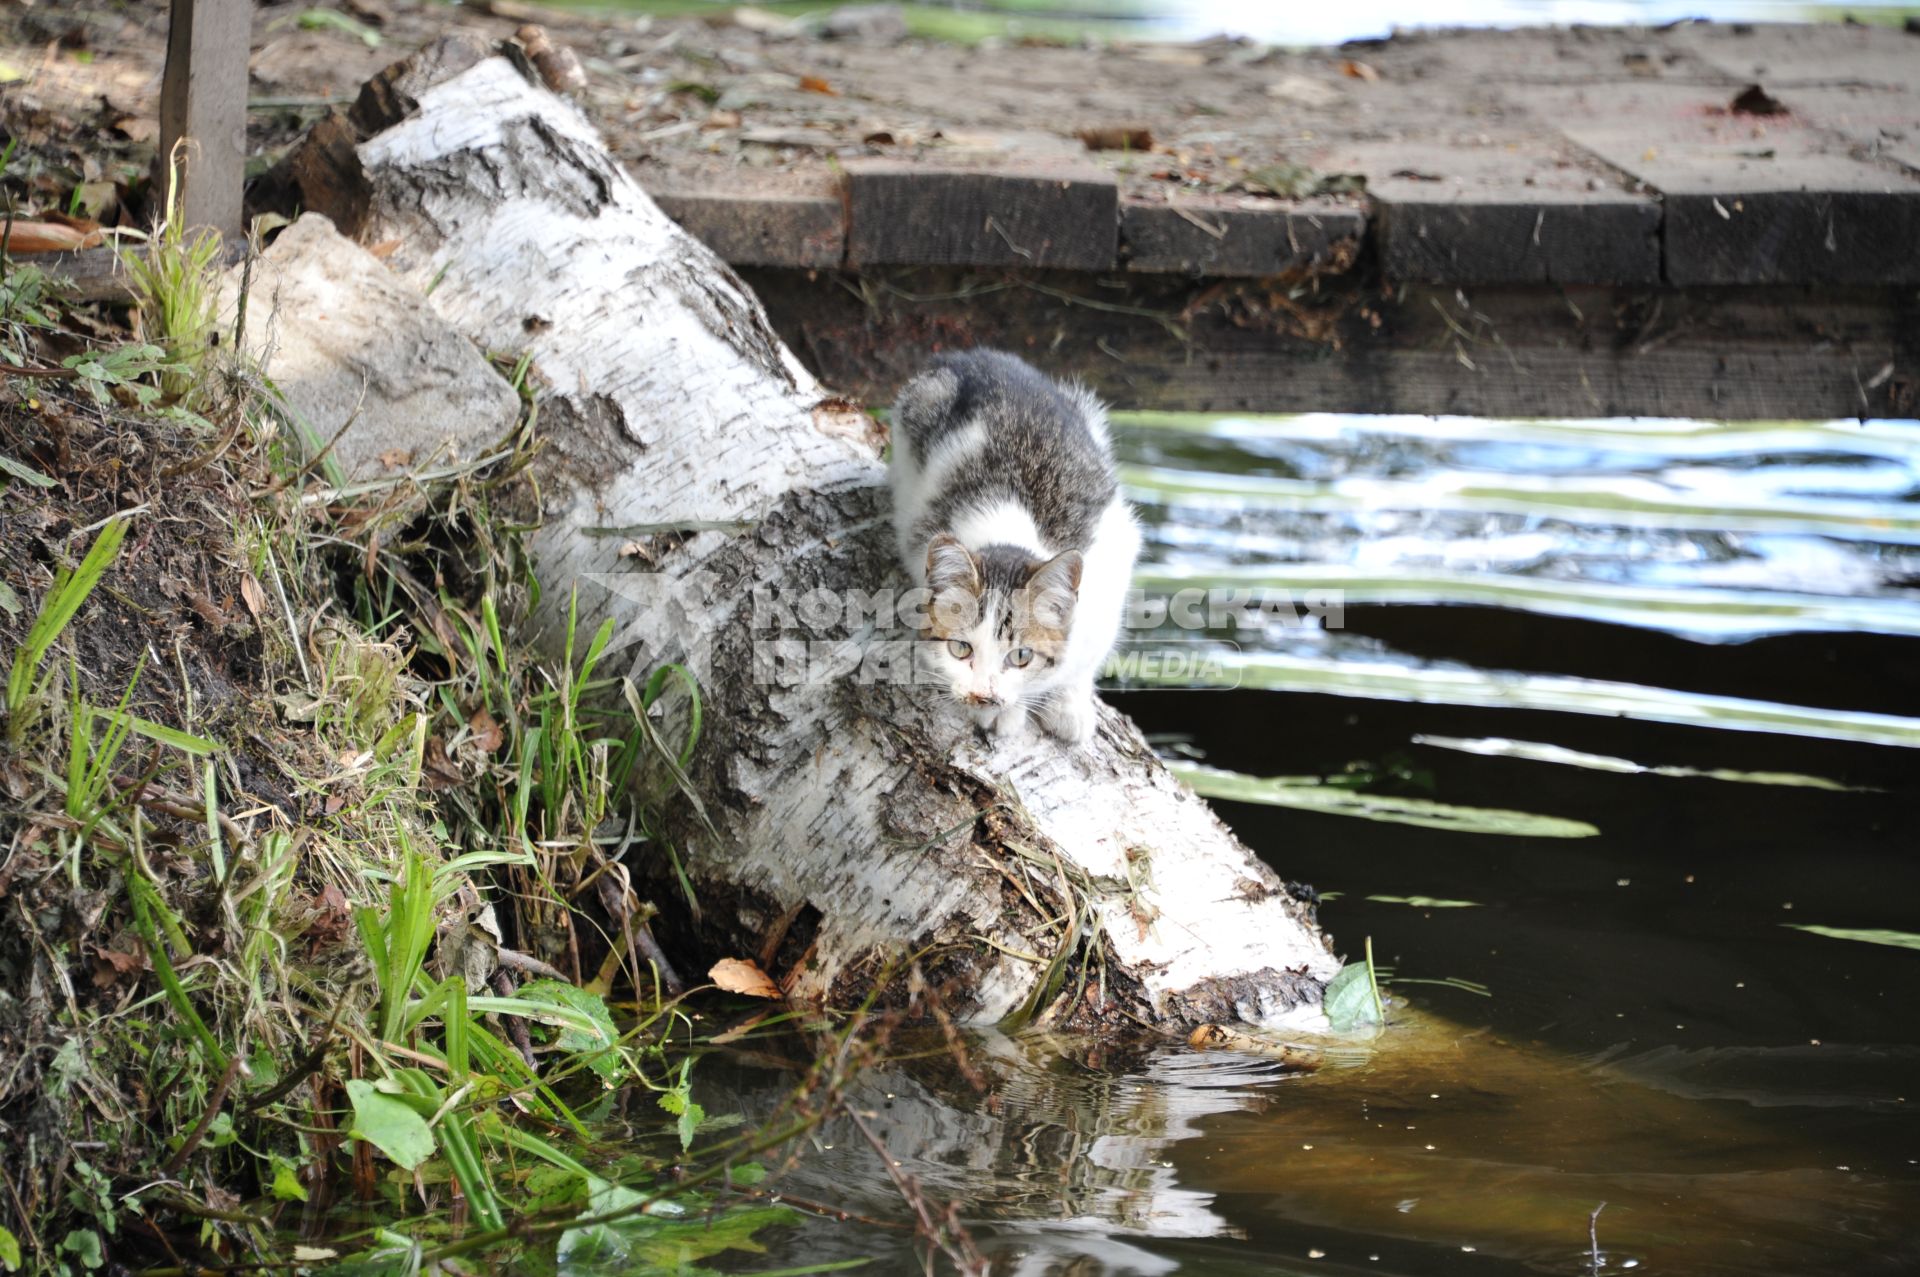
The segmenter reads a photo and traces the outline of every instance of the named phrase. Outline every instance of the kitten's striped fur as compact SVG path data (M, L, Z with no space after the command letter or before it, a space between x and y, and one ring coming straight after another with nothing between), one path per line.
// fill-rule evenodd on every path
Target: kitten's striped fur
M1009 353L981 350L939 356L902 390L894 406L892 477L896 532L902 559L917 582L931 588L929 657L981 724L1004 734L1019 734L1031 711L1049 732L1068 741L1082 741L1091 729L1093 679L1116 639L1140 537L1130 507L1117 489L1104 408L1089 391L1053 381Z

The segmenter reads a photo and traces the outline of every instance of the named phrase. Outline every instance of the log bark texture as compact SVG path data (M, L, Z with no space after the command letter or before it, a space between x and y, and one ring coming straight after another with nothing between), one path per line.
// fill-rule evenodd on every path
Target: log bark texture
M768 642L812 643L811 656L874 670L887 629L768 606L812 588L870 591L907 584L893 557L879 427L820 388L773 333L758 302L723 262L657 210L572 106L535 85L511 59L443 42L371 83L350 118L357 139L347 156L335 120L327 167L365 208L333 208L319 188L303 197L369 243L397 242L388 264L427 293L432 308L486 350L531 352L541 384L543 528L534 537L546 634L557 634L576 589L583 632L613 616L621 668L684 661L703 690L705 726L688 772L706 815L682 803L669 832L698 893L700 939L712 952L761 957L793 996L849 1006L908 955L975 1022L1031 1018L1066 1023L1312 1022L1337 961L1304 905L1159 763L1128 719L1104 706L1094 741L1071 751L1049 740L989 747L934 691L846 676L797 681L767 664Z

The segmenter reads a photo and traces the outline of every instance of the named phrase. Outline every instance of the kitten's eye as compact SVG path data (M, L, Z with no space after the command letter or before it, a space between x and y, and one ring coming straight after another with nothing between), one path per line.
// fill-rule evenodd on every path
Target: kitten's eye
M1007 657L1008 664L1017 668L1025 668L1032 660L1034 654L1032 648L1023 646L1012 650Z
M965 641L957 639L948 640L948 649L953 657L960 660L966 660L970 658L973 650L972 645Z

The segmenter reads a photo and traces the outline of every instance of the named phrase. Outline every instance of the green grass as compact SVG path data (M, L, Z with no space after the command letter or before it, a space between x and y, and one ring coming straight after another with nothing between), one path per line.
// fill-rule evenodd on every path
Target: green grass
M134 262L152 346L93 342L73 378L36 391L118 425L150 469L191 459L196 480L115 496L45 472L28 434L5 436L7 497L84 528L47 585L0 597L8 676L0 767L31 781L27 798L0 811L0 839L32 873L11 883L27 926L0 933L0 969L36 963L56 1003L24 1066L0 1079L7 1120L28 1093L95 1150L85 1159L34 1158L23 1219L1 1205L0 1263L53 1272L169 1261L123 1225L132 1213L168 1228L200 1264L286 1265L304 1241L288 1208L324 1180L367 1198L380 1226L338 1243L381 1268L466 1255L497 1265L550 1264L563 1245L667 1253L651 1208L666 1200L699 1222L699 1255L741 1244L789 1216L701 1189L821 1119L824 1101L759 1131L735 1127L694 1100L693 1021L634 942L653 910L635 889L609 914L600 886L652 855L674 882L678 858L660 834L667 804L700 804L687 770L703 731L701 691L687 669L667 665L633 681L603 673L611 626L567 637L553 660L515 632L541 595L513 522L493 510L531 456L537 409L523 359L503 368L528 402L520 435L430 481L340 489L259 374L208 359L216 248L162 226ZM165 551L124 552L133 528L149 541L184 523L197 530L186 544L239 618L227 643L257 670L221 696L199 696L183 651L141 640ZM652 1115L658 1150L629 1150L612 1176L592 1115L624 1086L668 1098ZM559 974L500 989L474 986L505 944ZM231 446L205 451L204 424L175 405L211 402L214 379ZM143 503L140 515L86 521L86 499ZM12 269L8 323L27 323L29 275ZM128 654L119 682L85 665L103 652ZM64 311L52 300L30 318L60 327ZM271 776L284 793L264 798L255 775Z

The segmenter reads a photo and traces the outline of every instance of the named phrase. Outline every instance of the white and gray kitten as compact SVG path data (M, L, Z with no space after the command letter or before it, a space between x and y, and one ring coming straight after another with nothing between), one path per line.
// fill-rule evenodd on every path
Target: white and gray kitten
M894 407L891 476L900 557L917 582L932 591L925 657L982 726L1006 737L1024 733L1030 713L1050 734L1068 742L1084 741L1094 726L1093 680L1117 639L1140 538L1132 509L1118 491L1104 407L1087 389L1054 381L1011 354L979 350L939 356L900 392Z

